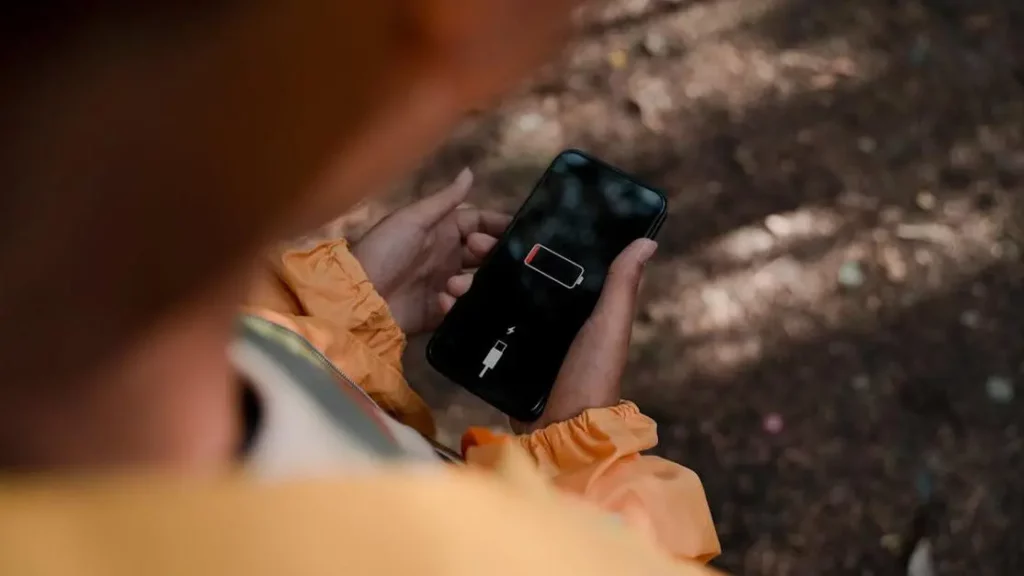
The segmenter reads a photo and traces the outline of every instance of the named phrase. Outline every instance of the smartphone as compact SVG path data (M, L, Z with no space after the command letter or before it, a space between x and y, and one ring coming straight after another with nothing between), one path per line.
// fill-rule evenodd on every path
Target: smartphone
M436 370L509 416L522 421L535 421L542 413L562 363L575 336L594 309L613 259L636 238L654 238L667 213L665 195L608 164L575 149L560 153L550 165L501 238L476 273L470 290L458 300L428 344L427 359Z

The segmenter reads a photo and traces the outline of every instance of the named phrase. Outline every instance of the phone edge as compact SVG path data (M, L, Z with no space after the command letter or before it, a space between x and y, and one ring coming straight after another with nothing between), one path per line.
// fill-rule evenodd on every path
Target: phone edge
M506 228L510 230L519 218L528 201L542 186L556 162L565 154L575 153L613 172L638 185L655 193L661 201L661 208L659 214L645 235L646 238L654 239L667 218L668 210L668 197L661 189L651 186L632 175L578 148L568 148L558 153L545 168L533 188L523 201ZM426 346L425 354L428 364L440 375L511 418L526 422L535 421L541 417L550 397L550 392L527 414L515 415L504 409L495 405L492 401L483 397L470 388L459 383L437 367L433 350L438 330L434 330ZM490 261L492 256L499 244L505 240L506 232L492 250L485 258L477 269L483 269ZM457 299L450 313L460 304Z

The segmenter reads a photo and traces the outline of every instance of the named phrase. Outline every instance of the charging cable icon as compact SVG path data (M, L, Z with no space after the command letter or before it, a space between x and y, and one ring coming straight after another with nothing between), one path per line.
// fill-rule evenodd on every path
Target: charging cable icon
M483 367L478 377L482 379L487 371L494 368L502 356L507 347L506 343L498 339L487 354L482 362Z

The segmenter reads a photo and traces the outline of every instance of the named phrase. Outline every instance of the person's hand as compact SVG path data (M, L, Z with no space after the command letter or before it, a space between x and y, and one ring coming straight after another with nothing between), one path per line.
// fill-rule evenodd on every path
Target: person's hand
M620 401L621 378L627 361L636 298L644 266L658 246L653 240L642 239L633 242L617 257L611 266L599 300L592 314L577 335L561 367L548 402L540 419L533 423L511 422L514 431L521 434L540 429L550 424L571 419L587 409L614 406Z
M467 287L472 275L460 273L477 267L497 242L496 238L505 230L511 218L504 214L462 205L468 195L473 179L472 173L465 168L449 187L395 212L376 225L353 246L352 253L363 267L370 281L385 300L398 324L406 334L412 335L432 330L438 326L455 299L446 286Z

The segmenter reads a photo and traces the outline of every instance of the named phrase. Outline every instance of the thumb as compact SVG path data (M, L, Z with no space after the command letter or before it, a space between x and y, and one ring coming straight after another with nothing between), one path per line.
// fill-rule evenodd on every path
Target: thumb
M643 269L658 245L651 239L641 239L633 242L616 258L610 268L600 297L594 311L576 337L563 363L542 418L542 425L569 419L590 408L611 406L618 403L622 376L627 360L636 298Z
M615 259L610 267L602 292L590 320L590 324L600 324L603 332L621 333L625 335L627 345L634 315L636 298L644 267L657 248L657 242L646 238L634 241Z
M447 216L466 200L473 181L473 174L469 168L464 168L450 185L439 191L417 202L413 207L416 220L425 228L430 228Z

